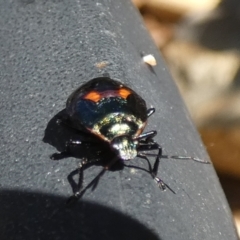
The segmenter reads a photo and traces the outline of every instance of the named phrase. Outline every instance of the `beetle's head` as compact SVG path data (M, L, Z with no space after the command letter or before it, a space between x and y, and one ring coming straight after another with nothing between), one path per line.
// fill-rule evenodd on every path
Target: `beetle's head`
M121 159L125 161L133 159L137 156L137 142L133 140L130 136L126 135L121 135L123 136L118 136L114 138L111 142L111 147L112 145L113 149L117 150L118 154Z

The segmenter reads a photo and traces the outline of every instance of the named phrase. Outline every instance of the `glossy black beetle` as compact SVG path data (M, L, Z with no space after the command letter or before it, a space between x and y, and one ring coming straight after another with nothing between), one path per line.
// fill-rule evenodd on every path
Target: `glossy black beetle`
M156 131L151 131L142 133L147 123L147 119L155 112L154 108L147 109L145 101L134 91L120 82L106 77L100 77L91 80L74 91L67 100L66 111L71 124L63 122L62 123L78 130L83 131L95 136L102 141L108 144L115 157L103 169L93 181L82 190L81 190L83 178L83 174L84 166L90 162L86 159L82 160L79 170L79 176L80 182L79 187L72 198L77 198L81 197L88 187L95 187L99 179L104 173L107 170L119 160L126 161L134 159L137 156L146 160L149 166L149 172L154 180L158 183L159 187L164 190L167 187L172 191L157 175L160 158L163 157L160 145L153 140L157 133ZM198 162L207 163L209 162L192 157L168 156L176 159L190 159ZM66 152L70 151L69 146L84 144L83 142L71 140L66 145ZM148 159L148 155L156 157L153 168ZM158 153L154 155L146 152L157 149ZM53 154L52 159L55 159Z

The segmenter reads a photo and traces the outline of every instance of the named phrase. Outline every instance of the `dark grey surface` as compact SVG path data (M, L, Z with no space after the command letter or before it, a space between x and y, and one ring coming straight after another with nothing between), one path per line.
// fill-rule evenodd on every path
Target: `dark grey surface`
M64 205L65 200L72 192L66 178L69 173L76 168L79 160L72 158L54 162L48 157L57 150L42 141L47 124L57 113L63 109L68 95L83 82L108 72L112 78L119 79L129 85L147 101L148 105L156 107L156 113L150 118L147 130L155 129L159 131L156 139L163 147L165 154L191 155L204 159L208 159L204 148L173 83L156 48L150 39L139 15L129 1L116 1L112 0L92 1L87 0L49 1L20 0L16 1L2 0L0 4L0 69L1 113L0 184L1 188L0 203L0 239L108 239L145 239L210 240L217 239L230 240L237 239L231 219L230 211L212 166L189 161L171 160L162 160L159 176L177 193L160 191L147 173L139 170L133 171L127 168L122 171L109 171L104 175L95 191L88 191L74 209L66 209ZM141 54L154 54L159 65L152 70L142 62ZM87 183L100 171L101 167L93 167L86 172L85 179ZM97 62L108 61L107 67L100 69L96 67ZM136 158L132 163L144 167L145 163Z

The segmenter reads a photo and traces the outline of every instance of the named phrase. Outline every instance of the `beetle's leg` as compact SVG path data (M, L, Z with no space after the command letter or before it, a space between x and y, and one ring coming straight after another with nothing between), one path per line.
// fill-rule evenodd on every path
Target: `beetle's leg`
M80 163L78 168L70 173L67 178L68 178L68 181L71 186L73 190L74 195L79 193L81 189L83 184L84 174L84 170L88 169L90 167L95 163L99 161L100 161L100 159L96 159L92 160L82 159L81 163ZM79 179L77 185L73 178L77 173L79 175Z
M138 157L139 157L146 160L148 163L149 167L149 171L152 177L157 183L159 187L163 190L164 190L167 188L173 192L174 193L175 193L172 189L159 178L157 176L159 166L160 162L160 159L162 155L162 149L160 145L152 140L153 141L147 142L146 141L148 140L142 140L139 142L138 151ZM154 167L152 167L148 158L147 157L144 153L140 153L143 151L150 151L152 150L158 150L158 153L157 153L155 162L153 166Z
M84 167L87 163L87 160L85 159L83 159L79 165L79 167L75 170L70 173L67 177L68 181L72 188L73 192L74 193L78 191L80 190L78 189L81 189L83 182L83 177ZM78 174L79 175L79 179L77 185L76 183L73 178L73 177Z
M155 108L149 108L147 111L147 117L150 117L154 112L155 114Z
M97 185L98 182L102 175L113 165L119 160L118 157L115 157L109 164L105 166L93 180L82 190L79 189L79 191L75 192L73 196L70 197L67 201L67 205L75 203L77 200L83 196L87 189L92 188L93 191Z
M167 189L166 188L166 184L159 178L155 176L158 174L156 174L158 170L159 162L158 156L155 161L153 169L148 158L143 154L139 153L138 156L139 157L147 161L149 166L149 171L152 177L157 183L159 187L163 190Z
M50 156L51 159L54 160L60 160L64 158L71 157L72 155L70 149L71 146L78 146L84 143L80 141L74 141L70 139L70 140L66 142L65 146L65 150L63 152L59 153L55 153Z
M145 142L149 142L150 141L157 135L157 131L153 130L153 131L146 132L141 134L141 135L134 139L135 140L139 141L142 140Z
M153 169L152 168L152 172L155 176L153 177L156 177L158 170L159 165L161 156L162 156L162 149L160 145L158 143L154 142L146 142L148 143L139 142L138 149L139 152L145 151L158 150L158 154L157 152L156 158ZM138 153L138 154L140 157L144 156L144 158L147 158L145 154Z
M149 171L152 177L157 183L160 189L164 191L167 188L173 193L175 194L175 191L166 184L161 178L157 177L156 178L156 173L158 169L154 169L157 165L158 167L156 160L153 169L148 158L144 154L140 154L137 156L147 161L149 166ZM159 162L158 163L159 165Z
M145 143L141 143L140 141L138 148L138 150L139 152L144 151L158 150L158 152L152 169L152 167L146 155L142 153L138 153L138 156L146 160L148 160L147 161L149 165L149 170L151 174L154 179L156 178L159 166L160 160L160 158L162 154L162 149L159 145L158 143L153 142ZM160 179L156 181L159 182L162 189L166 189L165 188L162 180Z
M98 142L90 141L86 141L74 140L70 139L70 140L66 142L65 146L65 150L59 153L55 153L50 156L51 159L54 160L60 160L64 158L72 157L73 156L71 152L71 147L74 147L82 145L89 146L93 146L99 144Z
M124 164L125 167L138 169L142 171L144 171L148 173L150 173L153 178L157 183L160 189L164 191L167 187L172 193L176 194L174 190L161 179L157 177L153 177L153 174L151 174L151 170L147 171L146 169L136 166L132 165L128 165ZM148 159L149 158L146 158L141 155L142 156L138 155L138 157L140 157L147 161L150 167L151 165L150 162ZM150 170L151 168L149 167L149 168Z

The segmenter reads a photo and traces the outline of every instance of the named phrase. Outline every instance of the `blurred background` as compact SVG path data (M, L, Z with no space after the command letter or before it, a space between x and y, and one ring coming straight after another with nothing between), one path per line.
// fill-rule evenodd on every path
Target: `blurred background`
M233 214L240 237L240 0L187 0L183 1L175 0L132 0L142 15L149 31L156 44L163 55L184 99L187 106L200 134L217 172Z

